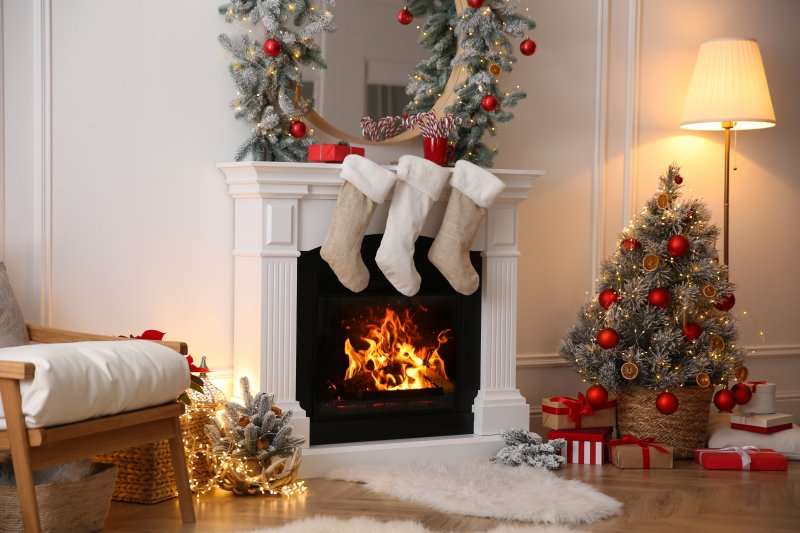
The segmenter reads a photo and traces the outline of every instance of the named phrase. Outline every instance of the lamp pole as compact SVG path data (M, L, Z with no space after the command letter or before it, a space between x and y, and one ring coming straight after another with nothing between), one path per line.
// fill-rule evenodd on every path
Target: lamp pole
M734 122L721 122L725 132L724 181L724 203L723 226L723 261L725 265L729 265L729 211L730 169L730 145L731 129L737 124Z

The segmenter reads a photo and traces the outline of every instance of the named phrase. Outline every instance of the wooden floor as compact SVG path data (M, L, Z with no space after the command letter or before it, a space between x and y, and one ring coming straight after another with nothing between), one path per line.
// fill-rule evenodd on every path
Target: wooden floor
M705 470L690 460L677 461L674 470L620 470L611 465L596 466L568 465L556 473L564 478L579 479L624 503L624 514L614 519L580 527L580 531L715 532L800 532L800 462L790 462L789 472L750 472ZM151 506L113 502L103 532L225 532L272 527L319 514L346 517L364 515L383 520L417 520L433 531L477 532L490 530L499 523L495 520L442 513L418 504L407 503L370 492L360 484L322 479L309 479L307 494L296 498L274 497L238 497L220 490L196 499L198 520L196 525L182 526L176 499Z

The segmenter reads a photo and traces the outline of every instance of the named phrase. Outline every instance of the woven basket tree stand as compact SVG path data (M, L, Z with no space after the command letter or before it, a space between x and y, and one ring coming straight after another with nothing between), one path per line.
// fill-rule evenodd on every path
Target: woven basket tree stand
M618 432L620 436L629 434L639 438L653 437L658 441L674 447L674 458L692 458L696 448L705 447L707 439L707 431L711 399L714 392L714 388L683 387L669 390L678 398L679 405L677 411L669 416L659 412L656 407L656 399L661 391L633 388L623 389L618 392L617 421Z

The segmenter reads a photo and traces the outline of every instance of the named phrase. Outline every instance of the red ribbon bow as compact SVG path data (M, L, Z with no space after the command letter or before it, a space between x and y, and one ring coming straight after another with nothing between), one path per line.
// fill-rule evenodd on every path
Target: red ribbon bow
M591 415L595 414L594 408L589 404L584 395L585 394L578 392L578 399L567 397L554 397L550 398L550 401L564 404L569 409L568 414L569 420L576 423L576 427L580 428L580 423L582 415Z
M636 444L642 448L643 468L646 469L650 468L650 452L649 450L651 447L662 453L669 453L667 449L660 445L655 443L655 437L649 437L642 439L637 438L632 435L624 435L621 439L610 441L606 444L611 448L618 445Z
M765 381L749 381L746 383L753 385L752 390L754 394L757 390L758 385L764 384L768 383Z

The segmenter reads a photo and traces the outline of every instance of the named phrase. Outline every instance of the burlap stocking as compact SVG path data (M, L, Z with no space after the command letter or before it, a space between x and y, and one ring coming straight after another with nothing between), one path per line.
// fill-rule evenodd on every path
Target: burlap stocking
M397 176L398 182L394 192L387 220L386 228L376 255L376 262L386 277L399 292L407 296L412 296L419 291L421 279L415 267L413 259L415 244L432 204L438 199L450 173L440 166L422 158L407 155L400 157Z
M382 204L396 180L396 174L359 155L350 155L345 158L340 176L344 181L338 197L331 224L321 250L321 257L328 263L343 285L355 293L365 289L369 281L369 273L361 257L361 245L365 232L374 212L376 204Z
M486 170L464 160L458 160L451 182L452 191L440 229L430 249L428 256L430 260L440 271L457 292L467 295L474 293L480 285L479 277L469 261L469 251L484 214L499 193L505 188L505 184L498 178Z

